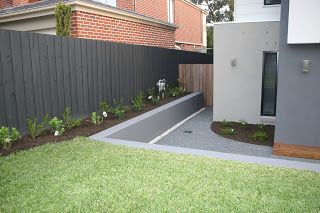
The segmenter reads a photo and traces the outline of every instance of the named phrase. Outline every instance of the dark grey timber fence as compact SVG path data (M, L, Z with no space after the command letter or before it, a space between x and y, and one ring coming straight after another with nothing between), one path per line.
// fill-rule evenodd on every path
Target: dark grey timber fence
M118 100L122 98L127 103L139 90L144 91L154 86L158 80L164 78L173 86L177 83L179 64L213 64L212 55L168 49L91 40L14 31L0 30L0 125L16 127L23 131L26 130L26 119L36 117L40 119L43 115L60 116L66 106L70 107L75 116L86 116L90 113L98 110L100 101L104 100L112 103L113 99Z

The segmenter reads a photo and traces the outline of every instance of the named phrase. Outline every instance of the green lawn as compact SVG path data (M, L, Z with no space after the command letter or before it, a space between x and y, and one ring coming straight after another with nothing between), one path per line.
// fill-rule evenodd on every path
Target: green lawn
M200 157L134 149L97 142L82 137L71 141L59 144L47 144L31 150L25 151L6 157L0 157L0 212L33 212L37 211L60 212L70 211L99 212L111 211L122 212L150 212L154 211L181 212L199 211L236 212L320 212L320 174L289 169L285 169Z

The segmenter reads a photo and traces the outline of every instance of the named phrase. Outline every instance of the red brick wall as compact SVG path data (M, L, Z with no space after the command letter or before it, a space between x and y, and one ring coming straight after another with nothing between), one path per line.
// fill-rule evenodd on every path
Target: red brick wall
M7 8L7 7L11 7L12 5L12 0L0 0L0 9Z
M74 11L72 15L71 24L71 36L82 38L96 39L117 42L133 44L137 44L167 48L174 48L175 44L175 30L167 29L140 23L137 23L132 21L116 19L111 17L92 14L78 11Z
M180 0L175 0L174 7L174 18L175 22L179 27L176 31L175 36L176 34L176 41L181 41L190 43L194 43L201 44L202 42L202 12L184 2Z
M168 21L167 6L167 0L136 0L136 10L135 12L151 17L161 20L166 21Z
M1 9L14 6L18 6L30 3L33 3L38 1L40 0L0 0L0 9Z
M24 5L25 4L37 2L39 0L12 0L12 4L15 6Z
M134 11L134 0L117 0L117 3L116 4L118 8L129 10Z

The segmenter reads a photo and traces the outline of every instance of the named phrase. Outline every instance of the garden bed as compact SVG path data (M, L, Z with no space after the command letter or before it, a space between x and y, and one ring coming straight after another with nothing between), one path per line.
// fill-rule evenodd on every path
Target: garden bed
M259 128L261 128L261 125L249 124L245 124L245 127L243 124L236 122L228 122L227 127L228 125L230 129L234 129L232 134L227 134L223 131L225 123L226 122L212 122L211 127L212 131L217 134L223 137L225 137L236 141L253 144L257 145L270 146L272 147L274 143L274 129L275 129L273 125L263 125L263 132L265 132L267 136L266 140L255 140L251 137L255 132L259 131Z
M24 136L20 139L12 144L9 149L0 148L0 155L7 155L16 151L29 149L43 144L50 143L56 143L61 142L72 139L79 136L83 136L87 137L95 134L118 124L130 119L161 106L173 101L184 96L178 96L176 97L169 97L162 99L160 103L156 105L150 103L146 103L141 112L135 112L131 110L126 113L123 119L119 120L109 113L108 118L103 121L100 125L93 125L89 117L82 120L80 126L71 129L66 131L62 136L54 136L51 131L47 131L33 140L29 134Z

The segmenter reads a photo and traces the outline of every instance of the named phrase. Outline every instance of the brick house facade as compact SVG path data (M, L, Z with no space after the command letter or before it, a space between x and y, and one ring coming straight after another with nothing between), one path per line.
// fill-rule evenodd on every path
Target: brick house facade
M167 48L176 48L193 51L197 51L206 47L206 34L204 21L206 13L198 7L187 0L116 0L116 5L111 6L90 0L64 0L65 3L71 5L72 10L71 27L71 36L81 38L94 39L125 43L153 46ZM0 8L5 8L0 11L0 28L13 30L30 31L49 34L55 34L55 26L54 9L59 0L45 0L41 1L33 0L0 0ZM173 10L173 19L169 20L170 9ZM173 3L173 8L168 7L170 1ZM109 1L107 0L95 0L98 1Z
M178 47L182 49L192 51L200 49L206 46L206 13L200 8L194 4L187 0L173 0L174 5L173 9L174 13L174 23L178 26L175 32L175 42ZM168 21L168 4L169 0L147 0L149 1L141 0L117 0L117 7L124 9L131 10L137 13L164 21Z
M124 43L135 44L168 48L175 48L175 35L174 30L170 29L166 29L158 27L126 20L117 19L112 17L99 15L80 11L75 11L72 13L71 26L71 36L82 38L86 38Z

